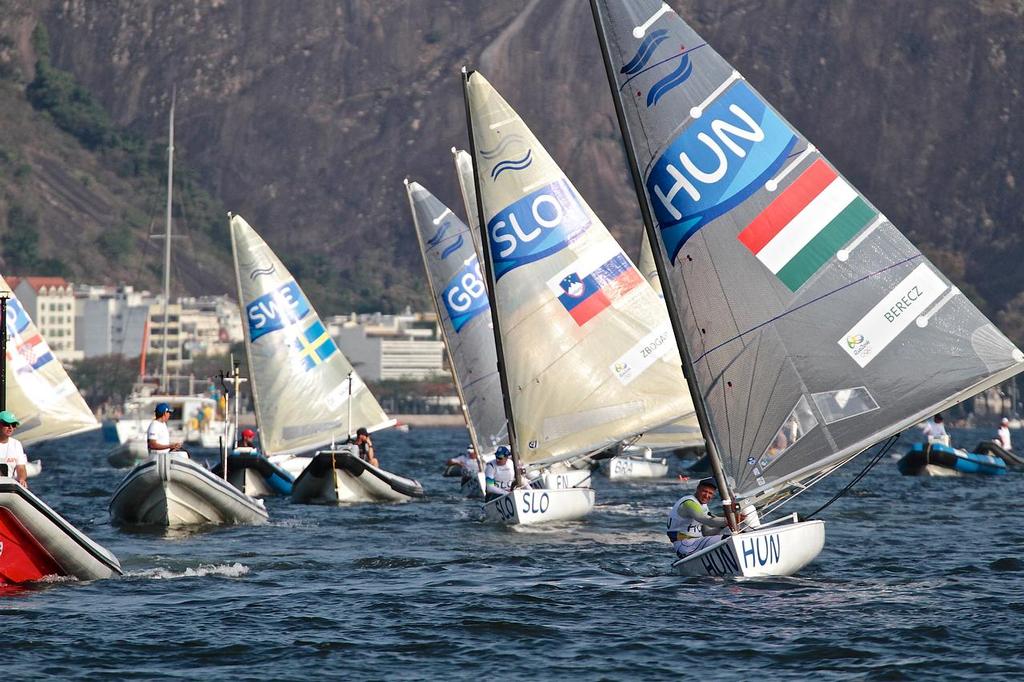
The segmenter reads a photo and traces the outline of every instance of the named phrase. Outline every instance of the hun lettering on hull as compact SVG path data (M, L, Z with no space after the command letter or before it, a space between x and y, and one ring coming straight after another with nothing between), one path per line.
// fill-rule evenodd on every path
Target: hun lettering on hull
M758 190L784 163L797 138L791 129L744 82L739 82L722 94L699 118L692 121L669 145L653 165L646 181L647 190L666 249L674 260L684 243L699 229L740 204Z
M779 534L772 534L767 536L755 536L747 538L740 537L742 559L744 568L756 568L771 564L776 564L780 561L781 553L781 540Z

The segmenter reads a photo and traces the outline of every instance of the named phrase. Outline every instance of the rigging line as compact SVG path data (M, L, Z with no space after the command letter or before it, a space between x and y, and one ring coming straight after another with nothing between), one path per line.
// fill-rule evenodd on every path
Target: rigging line
M864 477L892 447L896 442L901 434L897 433L887 439L884 445L881 446L878 453L874 456L860 473L846 486L833 496L830 500L802 520L811 520L819 513L836 501L848 493L850 489L864 478Z
M834 290L827 292L796 307L779 314L760 323L722 342L706 351L699 357L694 360L695 363L699 361L716 350L752 332L824 299L871 278L887 271L923 257L922 253L918 253L876 271L869 273Z

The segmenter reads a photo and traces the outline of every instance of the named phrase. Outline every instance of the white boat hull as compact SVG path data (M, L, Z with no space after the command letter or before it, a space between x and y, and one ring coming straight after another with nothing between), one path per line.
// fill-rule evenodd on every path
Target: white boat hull
M588 488L567 488L555 489L528 488L514 490L503 496L485 503L484 508L485 517L488 521L510 525L532 525L551 522L579 520L591 512L595 502L595 490Z
M116 490L109 506L110 517L118 523L156 525L171 527L199 524L256 524L266 522L268 513L261 502L244 494L233 486L179 453L161 453L135 467L125 478Z
M6 535L17 527L18 535L30 535L29 544L38 545L51 568L56 568L56 574L72 576L82 580L91 580L113 577L122 573L119 562L113 554L89 538L53 510L30 491L22 487L12 478L0 476L0 534L8 542L14 539ZM12 575L19 573L19 567L11 564L20 560L13 542L6 554L0 548L0 576L5 576L0 581L21 582ZM37 574L24 577L35 579L42 577Z
M961 472L941 465L929 464L922 469L918 475L936 477L957 477L965 475Z
M417 481L391 473L367 463L351 452L343 450L334 452L318 452L311 464L305 468L292 487L292 500L297 503L314 504L329 504L371 502L404 502L423 495L423 489Z
M273 455L268 458L270 462L282 468L297 479L312 460L312 456L304 455Z
M796 522L795 515L775 524L767 524L757 529L733 535L716 544L675 561L672 566L675 573L688 576L741 577L791 576L816 558L823 548L825 535L824 522L819 520Z
M659 459L624 456L616 456L601 462L602 472L611 480L625 480L662 478L668 474L668 464L666 459Z
M483 499L486 485L483 472L478 472L475 476L467 477L462 480L460 488L462 494L466 497L472 499Z
M591 488L592 471L588 469L577 469L569 468L555 471L543 471L539 477L540 483L538 484L534 480L533 485L539 485L543 488L549 490L556 490L578 488Z

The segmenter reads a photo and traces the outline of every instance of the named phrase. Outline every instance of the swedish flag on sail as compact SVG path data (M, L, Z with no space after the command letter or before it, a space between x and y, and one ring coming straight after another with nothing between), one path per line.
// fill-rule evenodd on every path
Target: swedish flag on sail
M299 360L304 370L309 371L325 361L338 350L326 329L318 319L314 319L312 324L297 336L294 341L294 346L299 352Z

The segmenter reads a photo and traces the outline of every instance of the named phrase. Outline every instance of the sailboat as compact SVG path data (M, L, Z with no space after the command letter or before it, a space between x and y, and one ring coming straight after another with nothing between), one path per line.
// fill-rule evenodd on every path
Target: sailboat
M191 459L185 451L162 451L149 456L147 434L140 414L136 424L136 435L124 445L135 444L124 451L115 450L107 459L116 467L119 455L131 458L143 453L147 456L136 463L114 492L108 510L113 522L129 525L155 525L172 527L199 524L258 524L268 520L268 514L262 502L245 494ZM164 275L164 299L163 320L166 333L168 317L171 227L171 192L173 168L174 98L172 94L169 130L167 196ZM145 397L142 403L147 405L166 402L173 407L187 403L191 399L164 393ZM210 430L217 445L224 434L225 424L219 420L211 420ZM163 342L162 389L167 390L167 342ZM172 442L185 440L180 432L169 427ZM173 417L187 423L185 414L172 412ZM152 416L143 422L148 426Z
M479 258L471 231L452 211L418 183L406 180L405 185L428 280L449 358L449 365L458 393L472 444L477 453L478 472L462 472L462 492L471 497L483 497L483 465L498 446L507 444L507 425L501 395L493 333L490 322L490 309Z
M498 364L517 485L511 492L484 504L487 518L512 525L581 518L594 506L594 490L576 487L539 490L522 486L521 469L529 475L545 467L594 454L628 436L666 422L686 411L688 398L679 388L683 379L663 305L610 234L514 110L478 72L462 70L476 198Z
M97 428L98 424L71 380L15 296L9 290L6 282L0 277L0 286L5 291L0 297L0 317L5 319L4 349L0 356L0 371L6 379L0 386L0 409L9 409L21 418L17 438L24 444L62 437ZM33 493L19 484L5 466L0 469L0 584L20 584L35 581L51 575L70 576L83 580L106 578L121 574L120 564L115 556L72 525Z
M241 216L232 215L229 223L253 398L263 454L280 464L279 458L315 453L293 484L292 501L303 503L326 503L376 501L406 501L424 494L418 481L394 474L361 459L354 445L335 445L352 439L357 426L372 432L394 425L336 345L295 279L268 245Z
M674 571L688 575L789 575L819 555L825 541L822 520L798 521L796 514L767 521L782 505L874 444L1024 370L1024 355L991 322L736 71L661 0L591 0L591 7L633 179L714 474L734 534L722 542L674 562ZM738 509L747 516L746 529L736 526Z
M146 434L157 404L166 403L172 407L172 415L167 424L172 440L185 443L194 453L200 448L211 452L217 448L225 427L225 422L214 417L217 413L217 402L215 398L193 393L191 377L188 382L189 393L181 393L182 388L172 389L168 368L168 351L167 332L170 320L169 314L171 257L175 98L173 92L169 118L169 135L164 245L162 326L160 386L145 383L143 376L133 394L125 402L121 417L104 432L115 434L118 442L108 453L108 463L117 468L128 468L148 457ZM179 380L185 377L174 377Z

